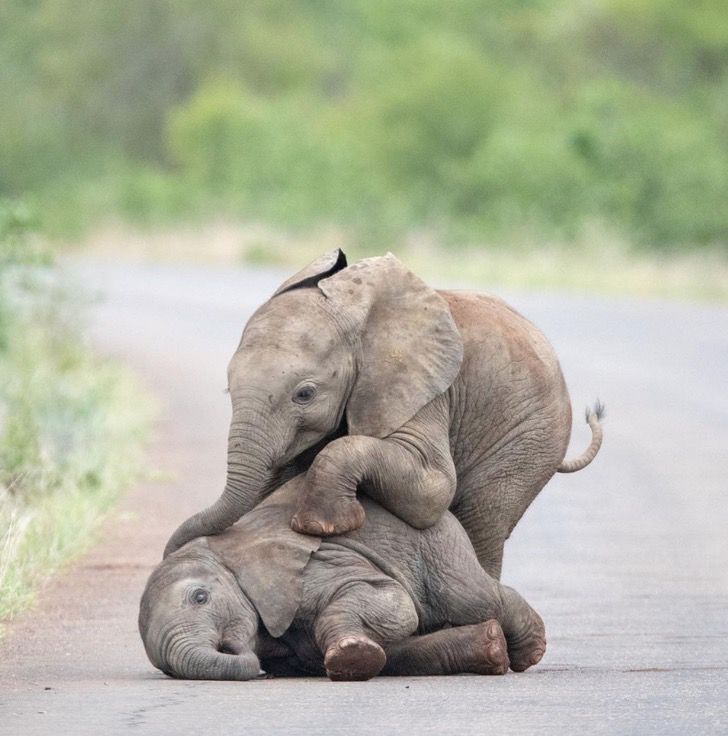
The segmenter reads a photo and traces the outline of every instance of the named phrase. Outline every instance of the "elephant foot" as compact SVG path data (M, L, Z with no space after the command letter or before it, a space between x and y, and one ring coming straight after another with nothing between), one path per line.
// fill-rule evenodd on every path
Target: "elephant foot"
M542 618L533 610L528 634L524 637L519 637L515 640L508 640L508 651L511 669L516 672L522 672L541 661L546 649L545 627Z
M468 627L472 632L473 641L472 652L474 657L471 672L482 675L504 675L509 669L509 660L507 644L501 627L497 620L493 619Z
M303 499L291 521L291 527L294 531L310 535L323 537L340 535L358 529L363 525L365 518L364 509L356 498L339 498L334 502L325 507L314 503L309 499Z
M382 669L386 661L385 651L375 642L363 635L349 635L340 639L328 648L325 654L324 663L328 677L334 681L361 681L370 679L378 674Z

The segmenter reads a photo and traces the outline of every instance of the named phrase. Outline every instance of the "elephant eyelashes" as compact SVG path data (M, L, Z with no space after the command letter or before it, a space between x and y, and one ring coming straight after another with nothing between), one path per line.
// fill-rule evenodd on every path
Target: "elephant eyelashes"
M198 605L202 605L206 604L209 600L209 594L206 590L202 589L197 589L192 592L190 597L192 602Z
M298 388L294 394L293 399L294 402L300 404L306 404L310 402L316 395L316 391L315 387L308 385Z

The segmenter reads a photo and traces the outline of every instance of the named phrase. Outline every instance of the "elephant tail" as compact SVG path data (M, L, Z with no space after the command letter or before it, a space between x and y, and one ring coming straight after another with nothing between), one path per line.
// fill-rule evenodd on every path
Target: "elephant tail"
M586 420L592 432L592 439L590 445L583 454L576 458L569 460L564 460L557 469L557 472L566 473L570 473L578 471L590 464L597 454L601 446L603 438L603 432L600 420L604 417L605 411L604 405L597 399L593 408L587 407L586 412Z

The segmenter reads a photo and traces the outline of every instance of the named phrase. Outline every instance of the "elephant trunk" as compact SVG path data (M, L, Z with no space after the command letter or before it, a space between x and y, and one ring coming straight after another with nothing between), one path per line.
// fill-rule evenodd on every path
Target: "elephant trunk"
M259 659L253 651L248 650L238 654L224 653L212 646L200 644L188 645L182 644L176 647L172 647L168 655L165 671L173 676L185 679L234 680L250 680L265 674L261 669Z
M172 535L165 548L164 558L191 540L203 536L218 534L234 523L271 491L276 479L276 471L271 458L271 452L265 443L271 441L261 433L258 422L247 418L233 422L229 431L227 477L224 491L217 501L183 522Z

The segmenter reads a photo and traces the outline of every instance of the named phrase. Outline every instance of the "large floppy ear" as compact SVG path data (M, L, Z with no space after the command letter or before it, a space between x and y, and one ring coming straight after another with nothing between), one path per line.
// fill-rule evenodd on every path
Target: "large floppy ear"
M318 550L321 538L295 533L290 527L290 521L303 476L299 476L273 494L247 514L235 525L219 535L208 537L208 546L235 575L242 590L257 610L266 629L274 637L279 637L289 628L301 603L303 587L303 573L312 553Z
M322 255L303 269L287 280L277 289L273 296L277 296L285 292L298 288L314 286L322 279L332 275L347 267L347 260L344 252L340 249L336 249Z
M383 257L365 259L318 283L319 288L332 303L332 308L356 339L357 377L346 408L349 433L385 437L407 422L424 406L450 386L459 372L463 355L463 341L444 298L418 278L390 253Z

